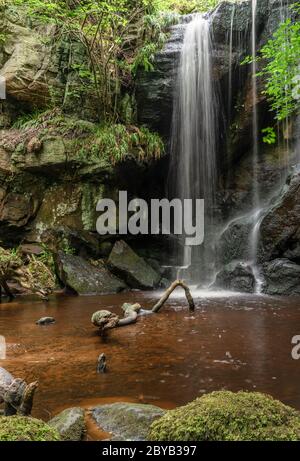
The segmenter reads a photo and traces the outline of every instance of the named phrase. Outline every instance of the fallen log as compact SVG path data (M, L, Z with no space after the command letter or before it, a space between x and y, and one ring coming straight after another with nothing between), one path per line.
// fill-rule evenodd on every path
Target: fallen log
M0 368L0 404L4 402L4 416L11 416L16 414L24 416L27 416L31 414L33 404L34 394L38 386L38 382L33 382L28 384L23 380L19 378L14 378L8 371L1 367Z
M141 310L141 305L137 303L136 304L124 303L122 309L124 312L124 316L125 317L121 318L116 314L106 310L102 310L95 312L92 316L91 323L100 329L100 335L103 335L106 330L135 323ZM194 311L195 307L193 299L188 286L181 280L175 280L170 286L164 293L157 303L156 303L151 310L144 311L144 313L155 313L159 312L173 291L179 286L183 288L185 292L186 299L187 299L190 311Z

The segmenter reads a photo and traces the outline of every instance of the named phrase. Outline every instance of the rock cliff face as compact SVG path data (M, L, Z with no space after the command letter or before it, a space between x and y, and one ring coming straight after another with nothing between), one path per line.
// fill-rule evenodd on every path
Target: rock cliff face
M63 102L65 107L69 110L78 111L80 107L81 118L95 118L96 108L93 102L93 94L77 94L75 99L72 90L78 83L75 72L68 69L68 62L72 54L73 69L78 64L86 62L84 50L81 43L65 41L63 37L58 39L56 26L39 24L34 18L29 18L22 6L13 6L1 5L0 33L5 39L1 41L0 50L0 75L5 78L8 100L5 105L7 118L1 122L7 124L10 118L14 119L20 110L43 108L48 107L49 103L54 101L59 104Z

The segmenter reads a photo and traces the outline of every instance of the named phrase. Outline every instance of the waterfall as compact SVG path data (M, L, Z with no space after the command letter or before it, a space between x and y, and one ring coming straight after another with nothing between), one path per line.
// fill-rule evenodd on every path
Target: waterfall
M228 122L230 125L231 119L232 95L232 67L233 45L233 26L235 11L236 5L234 4L232 5L231 18L230 24L229 41L229 62L228 67L229 65L228 82L228 103L227 116Z
M212 44L209 21L197 13L186 27L180 61L177 86L174 98L174 105L172 129L171 154L171 171L170 178L176 183L171 185L171 195L184 199L190 199L203 198L205 202L205 240L201 247L184 247L181 263L186 269L193 261L197 262L197 267L201 266L205 275L213 265L210 254L210 249L207 243L207 236L212 226L215 202L216 180L216 141L217 133L216 96L212 78L211 54ZM198 280L204 279L200 274L193 271ZM190 219L192 221L192 209Z
M258 176L258 131L257 108L257 79L256 75L257 71L256 56L256 50L257 46L256 41L256 20L257 0L252 0L252 19L251 42L252 64L251 68L252 78L252 103L253 107L252 114L252 128L253 150L253 207L254 211L253 216L253 226L252 231L250 234L250 255L253 273L255 280L255 291L260 294L263 283L257 263L257 258L259 235L260 224L262 220L262 212L260 200L260 194Z

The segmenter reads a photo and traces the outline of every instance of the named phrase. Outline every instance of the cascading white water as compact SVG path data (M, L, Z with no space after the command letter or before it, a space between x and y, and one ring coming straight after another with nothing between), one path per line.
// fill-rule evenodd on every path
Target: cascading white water
M172 142L171 146L173 170L172 178L176 177L175 185L171 185L172 195L181 199L190 199L203 198L205 202L205 231L207 232L212 221L216 187L216 135L217 131L216 98L212 79L211 56L210 57L212 47L209 22L200 15L195 15L191 22L186 27L181 55L178 79L177 94L175 95L172 132ZM182 263L184 267L189 266L196 253L200 251L202 255L198 255L203 269L207 270L207 249L205 241L201 248L193 247L184 249L184 257ZM190 221L192 221L192 209L191 211Z
M252 74L252 103L253 107L252 114L252 128L253 150L253 210L254 208L253 220L254 224L250 236L250 255L253 273L255 280L255 292L260 293L263 284L257 262L257 257L260 225L261 221L261 211L260 195L258 177L258 132L257 109L257 78L256 51L257 47L256 40L256 20L257 0L252 0L252 19L251 42L252 62L252 66L251 70Z
M231 119L232 97L232 68L233 46L233 26L235 11L236 7L234 3L232 6L231 17L230 25L229 42L229 60L228 87L228 102L227 115L228 123L230 123Z

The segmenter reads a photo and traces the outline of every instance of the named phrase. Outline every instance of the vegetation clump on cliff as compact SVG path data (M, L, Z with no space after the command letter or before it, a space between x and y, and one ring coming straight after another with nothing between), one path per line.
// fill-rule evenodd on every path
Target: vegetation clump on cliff
M169 411L161 418L152 424L149 435L151 440L168 441L254 441L258 440L265 441L300 441L300 413L267 395L259 393L244 392L216 391L198 398L185 406Z
M0 246L0 286L2 286L8 295L11 295L9 283L16 283L26 290L32 291L45 299L56 288L56 278L54 272L54 267L52 255L45 247L39 256L22 254L21 248L5 249Z

